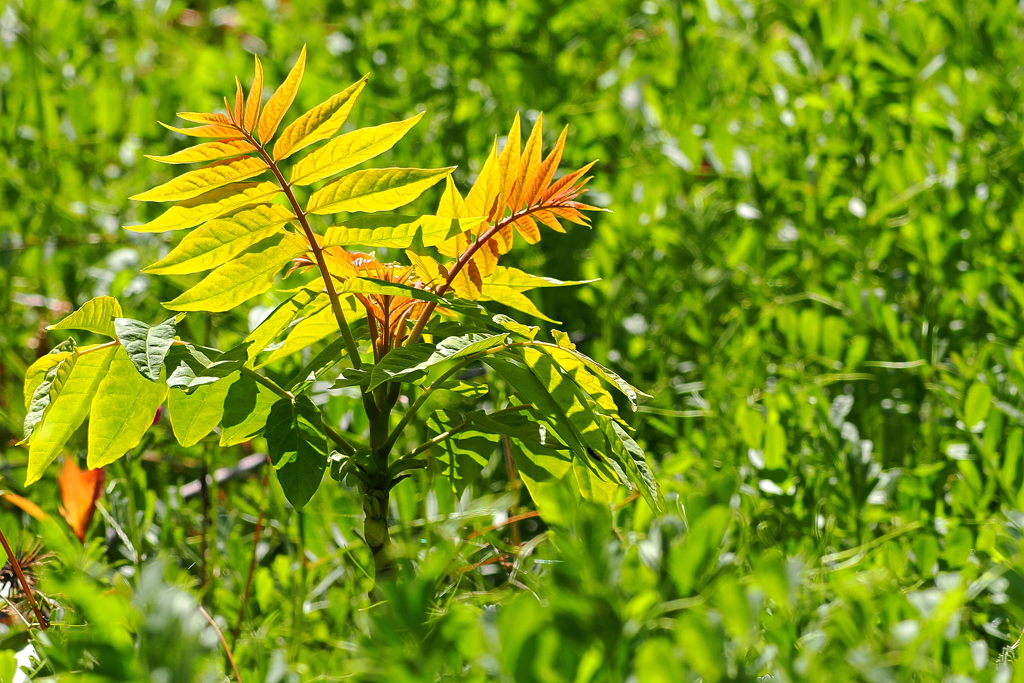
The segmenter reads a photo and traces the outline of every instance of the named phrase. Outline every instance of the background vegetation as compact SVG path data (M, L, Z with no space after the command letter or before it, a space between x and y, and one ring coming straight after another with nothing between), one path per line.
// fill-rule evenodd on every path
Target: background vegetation
M367 601L369 554L354 532L362 513L344 487L325 485L300 515L289 508L275 481L260 469L203 487L186 485L265 448L260 440L232 449L177 447L163 418L137 451L108 469L105 491L84 547L58 522L39 522L7 502L0 503L0 527L21 548L39 536L57 556L39 572L61 625L33 635L41 676L94 681L216 681L233 674L199 604L219 623L244 681L586 681L863 680L1024 681L1018 646L1024 627L1024 405L1023 286L1024 16L1012 0L897 2L526 0L244 1L222 6L204 2L19 0L0 12L0 409L4 486L58 517L56 474L25 490L21 380L26 366L56 342L43 328L96 294L116 294L136 319L162 320L161 304L189 286L138 272L168 249L169 238L125 232L119 226L153 217L126 197L168 178L171 172L141 157L184 145L155 121L172 122L175 110L211 110L258 53L277 84L304 43L311 52L296 111L309 108L368 71L373 77L352 118L358 126L428 113L389 158L396 165L457 166L463 189L515 112L572 127L565 167L600 159L591 199L614 210L508 261L560 279L602 278L580 289L544 290L536 301L585 351L652 394L632 420L670 502L667 514L655 517L642 501L623 499L611 513L571 499L539 501L541 516L503 523L538 508L506 468L499 449L462 497L420 473L395 489L392 535L413 550L380 604ZM190 338L226 348L250 328L241 315L188 316ZM0 649L0 679L9 676L28 635L15 619ZM339 423L350 419L353 397L323 388L318 396ZM284 360L273 371L287 376L299 362Z

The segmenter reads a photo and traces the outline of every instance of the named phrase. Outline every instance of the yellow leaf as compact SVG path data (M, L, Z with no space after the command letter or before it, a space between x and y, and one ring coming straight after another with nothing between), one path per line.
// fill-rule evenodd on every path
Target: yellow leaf
M337 321L330 305L326 305L302 319L291 329L282 345L272 353L261 365L265 365L310 346L328 336L339 332ZM349 296L341 296L341 302L346 318L350 324L354 321L365 317L366 313L365 308L356 302L355 297Z
M465 201L467 215L484 215L488 217L501 188L501 176L497 151L497 140L495 140L490 153L476 181L467 196Z
M283 83L274 93L263 108L258 127L258 136L261 143L265 144L271 140L284 116L293 101L303 76L306 57L306 49L304 45L298 59Z
M236 160L215 163L184 174L162 185L140 194L129 197L133 200L161 202L187 200L236 181L248 179L265 171L268 167L262 159L251 157L244 157Z
M173 154L165 156L146 155L146 158L163 163L176 164L204 162L236 157L246 154L255 150L254 146L248 142L241 140L217 141L206 142L185 149Z
M180 244L163 259L143 269L146 273L167 274L188 274L210 269L227 262L253 245L279 232L284 224L296 217L283 206L276 204L258 206L238 212L230 216L210 221L188 234Z
M66 330L85 330L113 338L117 337L113 322L114 318L123 317L122 307L116 298L109 296L101 296L89 300L73 313L55 324L47 327L47 331Z
M485 288L491 286L506 287L522 291L540 287L552 287L573 286L591 283L598 280L572 281L563 281L552 278L537 276L515 268L498 266L484 281Z
M220 124L215 124L203 125L191 128L181 128L168 125L161 122L160 124L169 130L184 135L194 137L202 137L217 138L221 140L241 139L245 137L243 132L232 125Z
M295 235L286 234L280 242L257 251L248 253L216 269L195 286L172 301L164 303L165 307L179 311L200 311L219 312L229 310L241 303L268 290L272 285L275 277L285 264L306 252L307 246L305 240Z
M246 130L252 131L257 122L262 95L264 75L262 66L258 56L256 56L254 77L245 108L243 125Z
M440 264L433 258L427 255L416 254L410 250L405 253L414 267L421 282L429 287L435 287L445 281L446 273L442 271Z
M40 479L45 470L61 451L69 438L80 426L89 412L94 397L101 382L106 375L115 351L121 351L130 369L141 382L157 386L140 375L121 347L110 346L87 354L81 354L73 369L40 425L36 427L31 437L26 486Z
M346 211L374 212L391 210L407 204L415 199L427 189L452 173L454 167L441 169L418 169L396 168L374 169L354 172L327 185L316 192L309 199L306 211L316 214L331 214Z
M269 201L281 193L280 187L272 182L237 183L217 189L173 206L158 218L146 224L134 226L125 226L126 229L137 232L162 232L190 228L211 219L216 218L248 205Z
M373 214L353 217L344 223L329 228L324 239L324 247L357 245L367 247L407 248L411 245L417 234L420 234L424 246L432 247L474 225L479 223L480 218L464 219L454 219L437 216L404 216L388 214L382 215Z
M446 179L446 188L439 204L437 214L440 216L450 218L460 218L467 217L465 201L455 185L453 178L449 175Z
M560 323L543 314L529 298L517 289L505 286L485 284L481 288L480 299L494 301L541 319L557 324Z
M421 118L422 113L412 118L403 121L357 130L338 137L319 149L314 151L295 164L291 173L290 182L294 185L307 185L357 165L386 151L399 141Z
M88 429L88 443L87 464L90 469L106 466L137 446L152 423L157 409L167 396L168 386L163 382L152 382L143 377L136 369L123 347L116 347L108 369L95 393L91 408L91 417Z
M523 199L527 206L532 206L551 182L559 165L567 136L568 126L562 130L554 148L539 166L533 178L529 180ZM550 224L542 220L546 224Z
M65 351L56 353L52 352L42 356L32 363L25 372L23 393L24 403L26 410L30 408L33 396L37 388L45 379L46 373L52 368L72 355L72 352Z
M274 147L274 160L283 160L296 151L321 140L332 137L343 125L357 98L368 80L368 75L364 77L345 90L327 100L301 116L284 129Z

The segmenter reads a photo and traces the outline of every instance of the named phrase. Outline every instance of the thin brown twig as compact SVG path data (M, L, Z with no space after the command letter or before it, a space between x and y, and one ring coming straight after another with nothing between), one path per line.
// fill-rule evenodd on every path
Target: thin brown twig
M23 572L22 568L18 559L12 550L2 530L0 530L0 542L5 550L19 580L39 625L44 631L48 628L47 623L42 614L35 599L34 594Z
M218 636L224 648L228 660L233 670L237 683L242 683L240 674L232 654L224 636L221 630L214 620L205 609L202 605L197 605L200 611L214 629Z

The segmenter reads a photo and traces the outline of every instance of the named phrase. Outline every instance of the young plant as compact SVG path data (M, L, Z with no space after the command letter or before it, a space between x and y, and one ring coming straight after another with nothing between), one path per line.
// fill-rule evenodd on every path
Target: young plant
M173 204L154 221L127 229L152 233L192 229L168 255L144 271L175 276L210 271L200 282L164 305L176 314L153 325L125 317L116 298L98 297L49 329L87 331L110 337L110 342L80 347L70 338L34 364L27 373L25 439L29 449L28 483L36 482L88 416L87 461L90 468L106 466L139 444L159 406L167 401L172 430L182 446L193 446L219 427L219 445L232 446L262 434L282 488L294 507L306 505L328 472L361 490L365 515L363 534L380 574L389 564L388 508L393 486L430 460L462 490L487 460L477 444L510 438L523 479L534 496L570 475L585 498L609 503L619 486L635 487L655 510L662 506L657 485L604 383L619 390L633 406L640 392L610 370L577 351L564 332L552 331L553 342L538 340L538 329L485 311L484 302L495 302L543 319L524 291L571 284L498 265L518 238L531 245L541 238L541 225L563 233L562 220L585 225L592 207L579 202L592 164L556 178L567 132L544 157L540 117L523 146L518 116L500 153L496 143L465 199L453 183L452 168L372 168L330 178L389 150L423 116L339 134L366 82L366 77L279 129L303 77L305 49L282 85L263 103L263 71L258 57L248 98L237 80L233 104L225 99L225 113L179 113L196 127L168 129L208 141L153 160L170 164L206 163L132 199ZM290 295L238 345L221 351L178 339L177 326L186 312L226 312L273 288L277 276L288 266L291 279L311 270L312 279L279 291ZM435 391L472 389L459 374L477 362L506 385L504 404L493 411L429 411ZM326 380L358 390L369 429L347 434L328 422L309 396L314 383ZM277 383L259 368L313 346L319 349L290 382ZM443 180L446 188L434 215L391 214ZM357 248L403 249L408 263L383 262ZM398 450L401 438L425 432L435 434L417 447ZM318 216L337 216L324 231L314 222Z

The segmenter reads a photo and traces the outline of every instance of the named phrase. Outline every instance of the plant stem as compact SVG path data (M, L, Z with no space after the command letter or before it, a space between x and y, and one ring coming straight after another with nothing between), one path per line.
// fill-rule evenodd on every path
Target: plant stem
M223 634L221 630L218 626L215 621L203 607L202 605L199 605L199 610L215 630L224 648L226 656L232 668L237 683L242 683L242 681L237 666Z
M387 450L391 449L398 438L411 421L430 395L446 381L472 361L476 359L477 355L473 355L462 360L447 371L424 390L403 416L399 423L386 439L384 446Z
M247 375L280 397L291 400L295 399L295 395L281 387L274 381L258 373L254 370L243 365L240 369L241 374Z
M263 145L256 140L247 130L240 126L238 127L249 143L255 147L277 179L288 200L309 244L321 274L337 322L354 367L359 368L362 364L357 345L342 308L339 296L323 255L323 249L319 244L305 214L292 191L291 185L286 181L276 162L266 151Z
M408 454L400 458L398 462L402 462L411 459L440 442L468 428L472 425L472 421L467 420L445 432L440 434L425 442ZM528 409L533 406L527 404L521 404L486 414L486 417L491 417L499 415L522 411Z
M10 562L12 566L38 622L39 626L45 631L49 627L41 612L35 599L34 594L24 574L19 561L17 557L12 550L2 530L0 530L0 542L7 554Z

